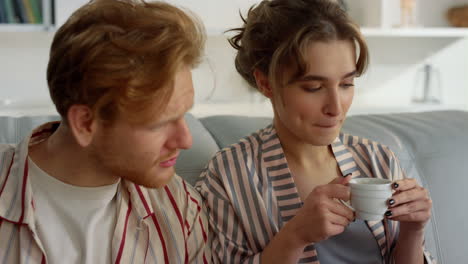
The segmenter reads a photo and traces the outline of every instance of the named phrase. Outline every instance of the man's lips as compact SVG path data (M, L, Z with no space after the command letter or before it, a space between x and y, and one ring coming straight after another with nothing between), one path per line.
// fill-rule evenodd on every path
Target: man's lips
M160 166L165 168L175 166L178 156L174 156L174 157L167 160L161 162L160 165Z

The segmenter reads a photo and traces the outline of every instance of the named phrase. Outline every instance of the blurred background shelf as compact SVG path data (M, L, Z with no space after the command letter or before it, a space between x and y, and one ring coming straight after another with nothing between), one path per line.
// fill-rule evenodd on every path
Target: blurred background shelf
M203 117L215 115L234 115L260 117L273 117L273 110L271 104L267 99L260 102L244 102L244 101L220 103L196 103L189 112L197 117ZM417 112L439 111L446 110L463 110L464 106L460 105L430 104L410 104L406 105L353 105L348 112L348 116L357 115L380 114L394 113ZM0 116L24 116L47 115L59 115L51 102L43 101L15 102L8 104L2 104L0 100Z
M0 1L0 32L31 32L48 31L54 22L55 18L54 14L55 12L55 0L9 0L3 1Z
M49 30L49 27L45 25L41 24L0 24L0 32L40 32Z
M369 37L409 37L438 38L461 38L468 37L468 29L464 28L442 27L434 27L428 28L424 27L414 28L380 28L364 27L360 29L364 36Z

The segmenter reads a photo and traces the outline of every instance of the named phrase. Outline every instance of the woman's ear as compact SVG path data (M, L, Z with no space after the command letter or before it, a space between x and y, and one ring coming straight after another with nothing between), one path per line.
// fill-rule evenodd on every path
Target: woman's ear
M271 99L273 96L273 92L268 78L264 73L257 69L255 69L253 73L255 78L257 87L260 92L266 97Z
M78 144L83 147L87 147L91 143L96 132L97 125L97 121L94 117L93 111L89 107L85 105L72 105L69 109L67 113L68 124L70 129Z

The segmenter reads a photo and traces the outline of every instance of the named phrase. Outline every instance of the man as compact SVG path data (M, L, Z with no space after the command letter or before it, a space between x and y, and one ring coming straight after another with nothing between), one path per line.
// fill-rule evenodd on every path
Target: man
M48 123L38 128L16 146L0 146L0 263L208 263L211 258L208 242L207 219L197 192L174 173L174 167L180 150L191 147L192 139L183 115L192 107L194 94L190 69L196 65L201 55L204 43L203 28L184 12L166 3L147 3L135 0L97 0L89 3L78 9L56 33L51 48L47 76L51 97L62 119L60 123Z

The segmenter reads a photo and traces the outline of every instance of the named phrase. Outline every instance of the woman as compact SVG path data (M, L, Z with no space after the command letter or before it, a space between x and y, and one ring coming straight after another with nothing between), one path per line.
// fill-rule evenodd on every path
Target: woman
M273 124L218 152L209 164L197 185L209 208L211 226L215 235L213 243L215 262L226 263L416 263L432 262L429 256L423 249L423 229L430 217L431 201L426 191L413 180L406 179L393 152L384 146L372 141L339 133L354 96L354 78L362 74L368 62L367 47L357 27L337 4L327 0L265 0L250 9L244 25L230 41L237 52L235 64L242 77L271 101L274 111ZM348 183L352 177L375 177L392 179L394 191L384 221L368 222L356 219L352 211L336 200L350 198Z

